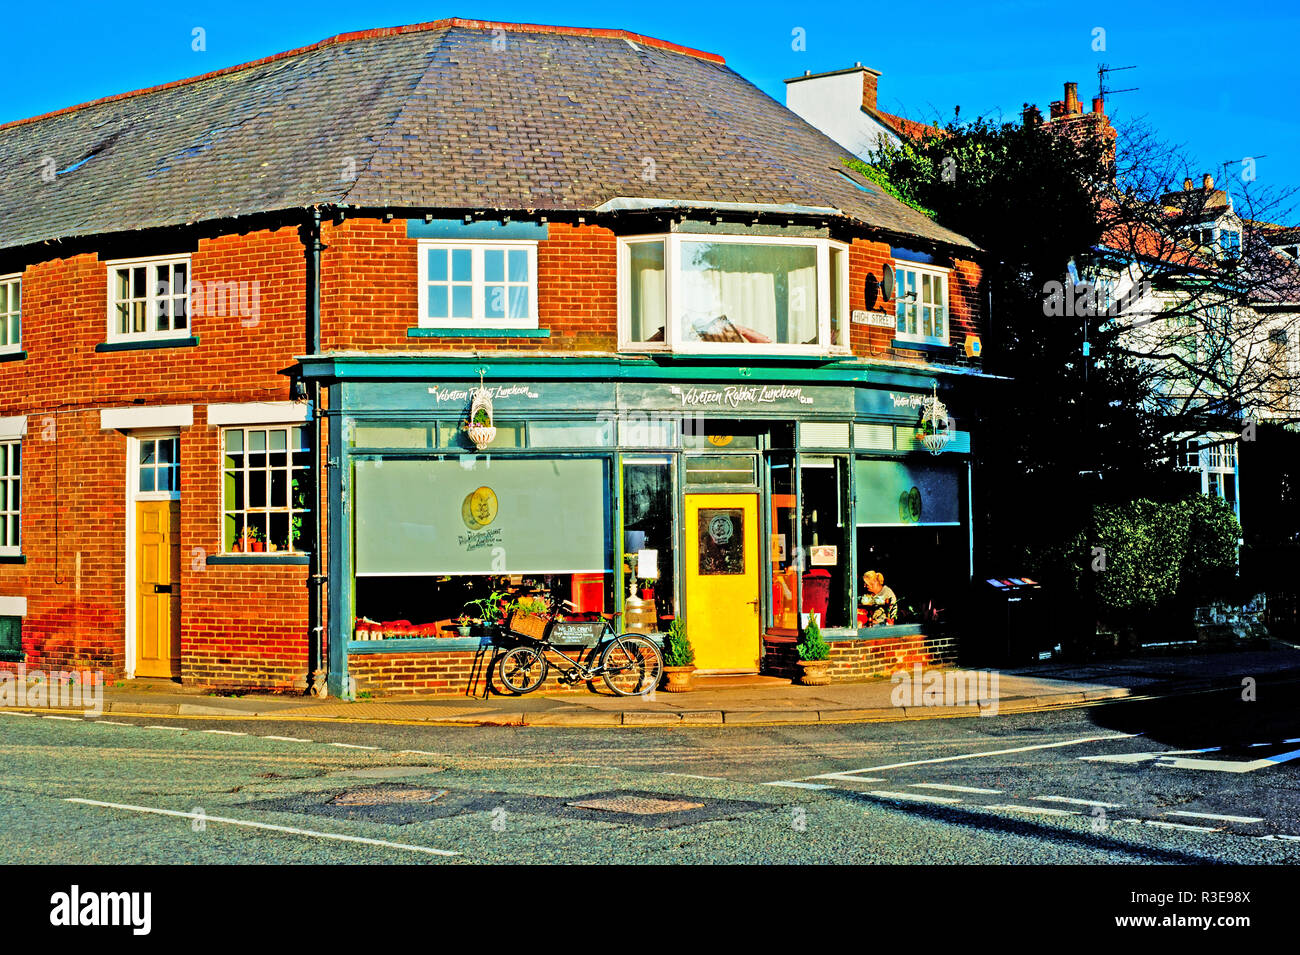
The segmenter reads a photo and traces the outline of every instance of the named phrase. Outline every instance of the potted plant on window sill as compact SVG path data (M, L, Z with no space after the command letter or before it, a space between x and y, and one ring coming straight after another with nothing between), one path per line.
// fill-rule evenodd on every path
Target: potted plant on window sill
M682 617L674 618L664 641L664 682L663 689L667 692L685 692L693 688L693 674L696 669L694 663L695 655L687 634L686 624Z
M469 637L472 633L473 620L470 616L463 614L456 618L456 622L458 633L462 636Z
M809 622L802 639L796 646L800 674L797 681L800 685L811 686L822 686L831 684L830 669L830 647L825 641L815 616Z
M244 553L258 553L266 550L261 529L254 527L246 527L237 542L236 551Z

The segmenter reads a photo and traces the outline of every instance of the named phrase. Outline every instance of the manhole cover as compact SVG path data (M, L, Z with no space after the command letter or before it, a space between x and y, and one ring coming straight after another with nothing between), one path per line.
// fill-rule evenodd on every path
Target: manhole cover
M415 803L426 803L433 802L447 794L448 790L410 787L406 788L369 788L344 792L330 801L330 805L343 806L382 806Z
M704 803L677 800L650 798L635 796L617 796L606 798L599 798L566 803L570 807L630 814L635 815L650 815L683 812L703 808Z

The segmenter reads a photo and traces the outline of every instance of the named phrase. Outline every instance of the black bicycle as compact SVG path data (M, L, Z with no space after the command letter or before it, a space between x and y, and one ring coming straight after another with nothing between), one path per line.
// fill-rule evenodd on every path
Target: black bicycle
M499 657L497 669L501 684L515 694L525 694L540 688L549 673L548 651L562 658L560 684L569 685L601 677L610 690L621 696L645 695L655 689L663 673L662 655L655 643L643 635L631 633L617 633L611 622L618 614L602 615L599 621L582 622L559 620L553 604L551 613L542 616L513 614L505 624L508 639L516 644ZM597 665L589 666L565 653L560 646L581 650L601 645Z

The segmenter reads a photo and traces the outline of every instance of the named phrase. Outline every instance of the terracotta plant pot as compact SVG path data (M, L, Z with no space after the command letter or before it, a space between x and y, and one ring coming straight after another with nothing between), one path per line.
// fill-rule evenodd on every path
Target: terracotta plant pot
M796 662L801 671L797 681L800 685L811 686L821 686L828 685L832 682L829 670L832 662L828 660L800 660Z
M682 667L663 667L664 681L662 688L665 692L685 692L693 689L693 674L696 669L694 665Z

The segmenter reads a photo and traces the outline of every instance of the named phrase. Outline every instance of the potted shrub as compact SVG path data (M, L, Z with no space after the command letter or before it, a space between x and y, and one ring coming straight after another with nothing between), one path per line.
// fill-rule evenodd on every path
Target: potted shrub
M465 610L470 611L473 615L468 618L471 624L476 622L491 625L496 623L502 618L502 603L509 596L505 592L493 590L488 596L467 602L464 606Z
M470 636L472 633L472 619L467 615L463 614L456 618L456 623L458 631L461 636Z
M674 619L665 638L663 656L665 681L663 689L668 692L683 692L692 689L694 666L694 652L688 637L685 621L679 617Z
M796 646L800 674L797 682L802 685L811 686L829 685L832 681L829 673L830 661L830 648L823 637L816 617L811 617L804 633L803 638Z

